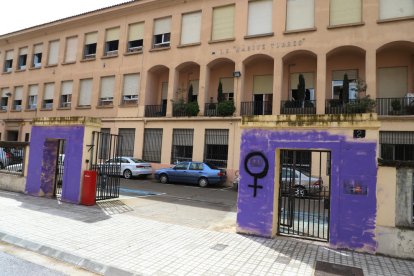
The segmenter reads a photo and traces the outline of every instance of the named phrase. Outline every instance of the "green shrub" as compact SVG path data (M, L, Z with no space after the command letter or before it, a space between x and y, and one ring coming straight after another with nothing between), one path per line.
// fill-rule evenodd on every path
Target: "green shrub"
M401 107L401 103L400 99L395 99L391 101L391 106L393 111L400 111L402 106Z
M236 107L235 109L234 102L232 101L223 101L219 103L218 102L217 112L219 116L232 116L235 111Z
M355 102L350 102L345 105L345 110L346 108L347 113L369 113L374 111L376 104L375 100L370 99L369 95Z
M185 109L187 116L197 116L200 110L199 111L199 106L197 101L193 101L193 102L188 103L185 105Z

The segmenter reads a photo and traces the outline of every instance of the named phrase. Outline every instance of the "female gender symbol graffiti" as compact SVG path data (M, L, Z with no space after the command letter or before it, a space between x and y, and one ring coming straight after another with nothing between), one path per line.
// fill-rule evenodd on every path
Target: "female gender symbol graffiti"
M247 186L254 189L253 197L256 197L257 193L257 189L263 189L263 186L257 184L257 180L266 176L269 168L268 160L264 154L260 152L251 152L245 157L244 164L245 171L254 178L254 183L253 185L249 185Z

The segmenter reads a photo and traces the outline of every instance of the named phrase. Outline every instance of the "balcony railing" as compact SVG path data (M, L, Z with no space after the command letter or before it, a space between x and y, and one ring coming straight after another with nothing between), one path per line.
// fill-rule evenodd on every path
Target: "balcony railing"
M281 114L316 114L316 101L304 101L306 102L302 103L299 101L281 101Z
M183 117L190 116L187 112L185 108L185 104L179 103L173 103L172 107L173 109L172 116L175 117Z
M387 116L410 115L414 115L414 97L406 97L402 98L377 98L376 101L376 107L377 113L378 115Z
M364 113L375 112L375 101L368 98L365 98L361 99L357 99L349 100L348 103L344 103L344 102L338 99L330 99L326 100L325 110L325 114L351 114Z
M204 116L219 116L218 113L218 103L207 103L206 105L205 103Z
M166 110L165 106L163 109L163 105L146 105L145 108L145 117L165 117L166 115Z
M247 116L256 115L271 115L272 113L272 102L270 101L257 101L255 102L241 102L241 115Z

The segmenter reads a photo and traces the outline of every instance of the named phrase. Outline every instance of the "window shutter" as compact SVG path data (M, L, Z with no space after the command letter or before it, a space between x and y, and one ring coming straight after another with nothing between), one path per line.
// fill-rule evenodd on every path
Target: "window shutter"
M85 45L93 44L97 43L98 35L98 33L96 32L92 33L89 33L85 35Z
M114 93L115 83L115 77L113 76L109 76L111 77L102 77L101 80L101 98L113 97Z
M22 100L23 94L23 87L21 86L17 86L19 87L15 87L14 96L14 100Z
M157 35L171 32L171 17L168 17L166 18L157 19L155 20L154 35Z
M199 91L199 80L193 80L189 81L189 88L191 84L193 88L193 95L198 95Z
M303 77L304 75L305 83L305 88L307 89L311 89L315 88L314 85L314 73L302 73ZM297 87L299 83L299 77L300 73L292 73L291 76L291 88L289 89L297 89ZM343 77L342 78L343 80Z
M254 94L273 94L273 75L264 75L260 76L254 76L253 93Z
M408 131L380 131L380 144L396 144L394 145L401 144L410 145L414 144L414 132Z
M206 129L205 132L205 144L208 145L228 145L228 142L229 130L225 129Z
M248 20L248 29L247 34L250 35L264 34L272 32L272 11L273 9L272 4L272 0L262 0L258 1L249 1Z
M228 77L230 78L221 78L220 80L222 84L222 87L223 93L234 93L234 78L232 77Z
M139 40L144 38L144 23L134 23L136 24L131 24L129 25L128 38L129 41Z
M73 86L73 81L63 81L61 87L61 95L70 95L72 94Z
M314 0L287 0L287 16L286 29L287 31L314 28Z
M24 48L20 48L19 51L19 55L27 55L28 51L28 48L26 47Z
M414 16L414 1L412 0L380 0L380 14L379 16L381 20L403 17Z
M140 81L140 75L138 74L130 74L128 75L124 75L123 95L127 96L128 95L139 95Z
M54 98L54 83L47 83L46 85L45 83L44 94L44 100L49 100Z
M6 97L8 97L8 95L6 94L10 93L10 89L8 88L2 88L2 94L1 94L3 98Z
M163 99L168 99L168 82L163 82L162 85L162 99L165 100Z
M187 44L196 43L200 42L201 24L201 12L195 12L197 13L184 14L182 18L181 40L181 44Z
M72 38L67 38L66 43L67 44L66 47L65 62L72 62L76 61L77 45L78 41L77 37L70 37Z
M331 0L330 5L330 25L340 25L347 24L358 23L362 22L362 5L361 0L349 0L345 1L341 0Z
M34 46L34 54L42 53L43 49L43 44L38 44Z
M173 145L176 146L193 146L193 134L194 130L192 129L173 129Z
M107 43L109 41L114 41L119 40L119 37L120 29L118 26L117 28L107 29L106 32L106 39Z
M357 80L358 78L358 70L354 69L356 70L339 70L333 71L333 76L332 80L342 80L344 79L344 75L347 74L349 80Z
M84 79L80 81L80 89L79 106L89 106L91 103L92 87L93 83L92 79Z
M6 60L12 60L13 58L13 50L10 50L6 52Z
M407 88L408 80L408 71L407 67L391 67L387 68L378 68L378 83L377 87L378 91L378 97L383 98L404 97L408 91L408 86Z
M213 21L212 36L212 40L218 40L234 38L234 28L235 12L235 8L234 4L229 6L221 7L213 9Z
M30 85L29 88L29 96L34 96L38 95L38 85Z
M53 65L58 63L58 59L59 47L60 44L59 41L51 41L49 44L48 62L49 65Z

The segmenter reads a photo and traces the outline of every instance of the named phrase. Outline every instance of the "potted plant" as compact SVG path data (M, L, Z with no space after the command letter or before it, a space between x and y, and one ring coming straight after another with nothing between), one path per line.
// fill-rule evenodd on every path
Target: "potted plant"
M219 116L232 116L236 109L233 101L221 101L223 102L219 102L217 108L217 112Z
M391 109L390 114L392 115L399 115L401 113L401 109L402 107L400 99L393 99L391 102L392 111Z

